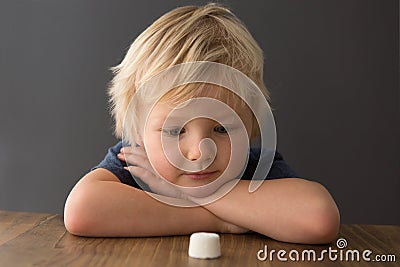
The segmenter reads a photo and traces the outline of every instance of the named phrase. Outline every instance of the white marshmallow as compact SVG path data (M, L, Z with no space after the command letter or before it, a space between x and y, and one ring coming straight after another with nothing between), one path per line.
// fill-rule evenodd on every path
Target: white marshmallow
M202 232L198 233L193 233L190 238L189 249L188 253L190 257L201 259L210 259L217 258L221 256L220 241L219 235L215 233L209 233Z

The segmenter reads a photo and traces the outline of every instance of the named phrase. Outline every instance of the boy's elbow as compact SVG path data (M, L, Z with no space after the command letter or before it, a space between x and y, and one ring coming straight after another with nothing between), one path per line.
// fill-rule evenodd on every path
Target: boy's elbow
M339 231L340 224L340 220L339 213L335 210L325 211L310 218L314 221L310 222L310 227L308 230L310 241L309 243L318 244L327 244L333 242L337 238Z
M83 228L82 230L82 225L78 218L80 217L72 210L70 209L65 209L64 212L64 224L67 231L72 234L77 235L81 235Z
M73 235L86 236L88 235L88 229L90 228L88 224L84 219L84 215L82 217L78 210L76 210L70 207L71 208L66 208L64 211L64 222L66 230Z
M91 213L85 204L85 197L77 195L76 192L71 192L71 193L66 202L64 210L64 224L67 231L72 234L80 236L94 236L93 231L95 227L95 223L93 217Z
M334 201L328 192L324 197L319 198L314 201L315 205L309 217L308 222L308 232L310 240L310 243L319 244L325 244L333 242L337 237L339 232L340 224L340 216L339 211ZM327 193L326 189L322 188L326 191Z

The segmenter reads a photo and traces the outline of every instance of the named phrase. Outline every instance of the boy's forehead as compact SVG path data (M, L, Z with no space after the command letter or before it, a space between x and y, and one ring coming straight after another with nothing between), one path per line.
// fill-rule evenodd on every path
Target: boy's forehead
M179 103L159 102L154 106L149 116L149 120L162 123L167 119L171 121L182 121L183 118L187 118L194 119L198 117L209 117L216 121L220 120L227 122L233 121L235 117L239 116L245 124L251 119L251 111L245 106L237 106L234 108L224 102L216 97L196 97Z
M192 100L198 98L208 98L218 100L224 103L229 106L233 109L239 112L243 112L243 108L247 106L240 96L228 89L218 85L206 83L191 83L172 89L160 98L159 103L165 103L169 105L174 108L180 105L185 101ZM203 107L207 109L207 106Z

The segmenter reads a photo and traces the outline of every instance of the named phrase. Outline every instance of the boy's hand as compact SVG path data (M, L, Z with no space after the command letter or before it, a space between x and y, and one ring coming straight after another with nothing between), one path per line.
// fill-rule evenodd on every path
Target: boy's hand
M146 183L154 193L170 197L182 199L187 199L198 203L203 201L199 201L200 199L188 196L172 185L167 182L156 174L150 163L145 150L144 147L123 147L117 157L122 161L127 162L129 166L125 168L134 176L140 179ZM222 233L230 233L239 234L248 232L249 230L230 223L225 221L221 220L220 229L219 231ZM204 201L205 199L201 199Z
M210 203L222 197L234 187L238 180L234 179L230 180L221 186L214 192L204 197L196 197L184 192L177 187L164 180L162 177L158 176L156 172L151 165L144 147L140 146L134 147L128 146L122 148L120 152L117 156L121 161L127 162L128 167L123 167L127 170L136 178L139 178L149 186L152 192L164 196L175 198L188 200L202 206L208 203Z
M152 167L145 150L143 146L133 147L123 147L120 152L117 156L119 160L127 162L128 167L123 167L127 170L134 176L140 179L147 184L154 193L170 197L182 199L187 199L183 192L178 189L164 180L163 178L159 177Z

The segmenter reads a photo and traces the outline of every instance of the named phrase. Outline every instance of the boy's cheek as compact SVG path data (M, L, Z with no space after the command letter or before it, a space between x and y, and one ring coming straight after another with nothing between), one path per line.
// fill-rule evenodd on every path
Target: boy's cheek
M163 178L171 182L173 182L174 178L173 176L175 172L175 168L171 165L163 154L164 153L158 152L160 153L149 154L149 159L153 167L157 172Z

